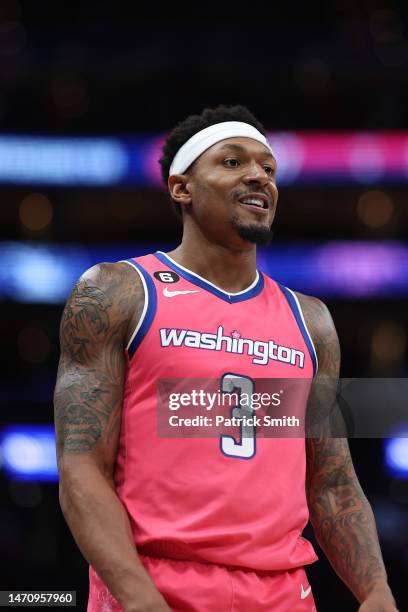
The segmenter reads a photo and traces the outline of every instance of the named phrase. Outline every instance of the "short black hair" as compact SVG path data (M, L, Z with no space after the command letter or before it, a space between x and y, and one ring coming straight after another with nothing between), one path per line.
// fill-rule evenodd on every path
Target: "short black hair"
M191 115L177 125L168 136L163 147L162 156L160 160L162 178L167 188L167 183L171 164L176 154L183 144L189 140L194 134L214 124L221 123L227 121L239 121L247 123L253 126L264 135L266 135L265 128L245 106L240 105L230 106L221 105L215 108L206 108L199 114ZM177 212L180 213L180 205L171 200Z

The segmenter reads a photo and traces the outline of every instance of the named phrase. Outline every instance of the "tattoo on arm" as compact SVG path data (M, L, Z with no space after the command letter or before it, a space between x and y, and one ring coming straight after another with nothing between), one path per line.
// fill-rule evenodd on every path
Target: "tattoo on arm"
M350 456L347 441L340 438L323 438L319 439L308 439L308 494L310 517L317 539L336 571L361 602L375 582L386 580L386 574L381 555L374 518L371 508L357 480Z
M306 488L311 522L318 541L336 571L361 602L377 581L386 581L386 574L381 554L373 513L359 483L352 463L343 420L336 402L337 383L340 365L340 352L338 340L331 318L325 306L317 300L302 297L302 306L304 314L312 333L318 354L319 372L312 387L308 407L312 414L311 419L312 425L306 440L307 469L306 478Z
M125 366L124 349L127 330L132 312L143 306L143 295L140 291L137 274L126 264L100 264L80 279L67 302L61 321L60 332L61 355L54 398L58 454L90 452L98 443L106 446L109 455L113 455L117 443Z

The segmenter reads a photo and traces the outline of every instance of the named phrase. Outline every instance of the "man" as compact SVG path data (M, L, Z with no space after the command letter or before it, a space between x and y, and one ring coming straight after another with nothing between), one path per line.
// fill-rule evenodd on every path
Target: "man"
M173 437L160 434L156 411L159 381L196 379L218 380L221 391L252 390L259 379L314 379L310 399L319 394L318 382L338 378L340 356L337 336L327 308L318 300L292 292L256 271L256 244L268 244L277 202L276 162L262 126L246 108L238 106L209 109L186 119L168 137L161 162L163 177L183 221L183 242L169 254L159 253L124 262L96 265L82 276L67 303L61 323L61 358L55 395L55 411L62 511L82 552L91 565L88 611L218 610L291 612L316 609L303 567L317 558L311 546L301 535L309 514L316 536L337 573L360 601L360 612L395 612L396 606L387 582L371 508L362 492L353 468L346 439L331 437L318 427L314 439L257 437L255 428L240 429L235 437L221 433L214 437Z

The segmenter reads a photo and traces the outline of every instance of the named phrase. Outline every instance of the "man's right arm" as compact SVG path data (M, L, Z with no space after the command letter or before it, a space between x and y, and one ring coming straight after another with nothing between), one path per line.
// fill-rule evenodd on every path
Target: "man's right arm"
M166 611L170 609L145 570L137 554L128 516L115 491L113 477L120 427L125 366L124 348L142 311L144 300L143 288L138 275L127 263L97 265L85 273L78 282L66 304L60 327L61 355L54 398L61 508L80 550L126 612Z

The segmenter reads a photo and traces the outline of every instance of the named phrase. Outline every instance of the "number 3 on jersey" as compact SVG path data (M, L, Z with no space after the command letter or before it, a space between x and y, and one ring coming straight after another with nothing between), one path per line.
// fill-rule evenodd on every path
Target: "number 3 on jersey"
M255 455L256 451L255 425L251 425L246 422L250 417L254 416L254 411L250 405L243 406L239 405L231 408L231 416L237 419L242 419L240 430L240 440L238 443L232 435L220 435L220 448L223 454L230 457L249 459ZM241 375L228 373L222 376L220 390L224 393L233 393L238 391L238 395L245 394L247 398L251 398L254 391L254 381L248 377Z

